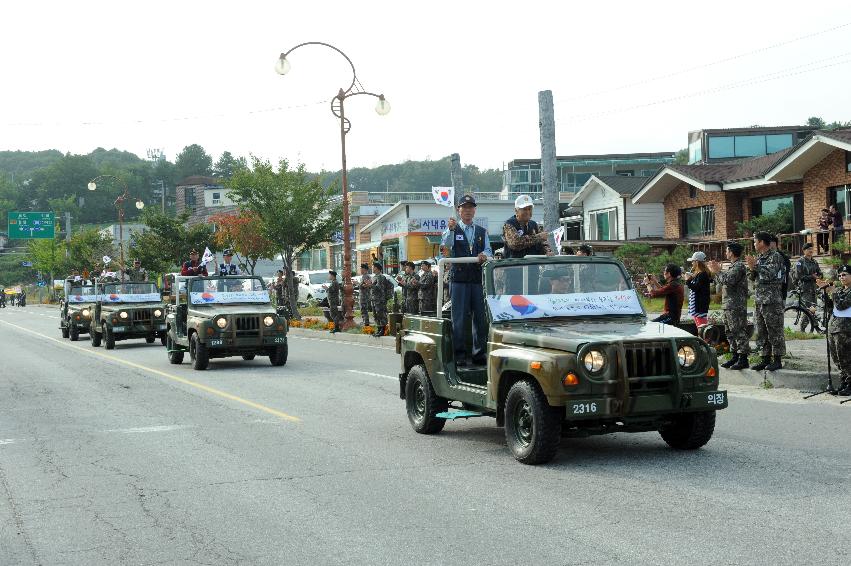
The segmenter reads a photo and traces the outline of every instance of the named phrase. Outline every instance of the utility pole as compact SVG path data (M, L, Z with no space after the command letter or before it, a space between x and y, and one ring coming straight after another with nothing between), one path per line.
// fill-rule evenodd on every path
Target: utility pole
M64 212L65 217L66 245L66 250L65 255L67 260L70 256L71 229L71 212Z
M461 166L460 161L460 156L457 152L450 155L450 169L451 181L454 191L455 208L457 209L458 204L463 194L463 183Z
M559 223L558 211L559 197L556 162L555 133L553 98L552 91L548 90L538 92L540 137L541 149L541 172L543 195L543 226L546 231L551 232L557 228Z

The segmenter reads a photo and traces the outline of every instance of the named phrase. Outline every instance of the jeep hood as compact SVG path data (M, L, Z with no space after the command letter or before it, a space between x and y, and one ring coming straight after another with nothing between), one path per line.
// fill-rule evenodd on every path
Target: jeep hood
M276 314L276 310L274 306L270 304L240 304L228 305L219 304L210 306L200 305L190 305L190 311L194 316L211 317L225 315L263 315L270 314L274 316Z
M102 311L107 312L112 312L120 310L131 310L141 308L159 308L164 309L162 302L132 302L128 303L102 302L101 307Z
M673 326L641 320L594 321L585 319L578 321L570 321L536 322L522 323L518 322L493 326L493 342L522 346L541 347L575 352L581 344L593 342L644 341L662 340L674 338L695 338L692 334Z

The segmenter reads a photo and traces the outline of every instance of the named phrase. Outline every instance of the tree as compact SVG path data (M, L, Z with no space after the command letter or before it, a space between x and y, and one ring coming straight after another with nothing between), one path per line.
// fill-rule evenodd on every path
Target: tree
M253 158L251 169L237 171L226 184L230 191L229 196L244 210L254 214L261 234L283 258L287 271L287 281L292 312L299 318L296 304L297 290L292 270L293 260L296 255L331 239L333 233L341 229L342 210L340 201L334 198L337 186L324 187L320 178L311 178L302 165L292 170L286 160L279 161L277 171L269 162Z
M824 129L826 125L825 121L820 117L813 116L807 119L806 125L811 127L815 127L819 129Z
M213 167L213 175L225 179L230 179L235 171L247 168L247 163L244 157L235 158L229 151L224 151L219 159Z
M793 217L793 208L791 204L786 203L778 206L776 210L770 213L752 217L748 222L737 222L737 228L740 235L745 236L747 231L751 234L762 231L768 232L772 234L788 234L792 232L794 228Z
M111 236L102 234L96 229L87 229L72 235L68 248L70 268L78 270L82 273L86 271L93 272L102 265L103 256L116 257L116 251Z
M202 176L210 176L212 173L212 160L211 156L207 154L203 147L197 144L193 144L185 146L176 159L175 165L178 183L189 176L199 175Z
M683 148L678 151L675 155L674 164L687 164L689 159L689 155L688 148Z
M54 274L62 273L67 271L67 263L65 260L65 241L57 238L50 239L39 239L29 240L27 248L27 253L28 259L32 262L34 270L39 271L43 274L49 274L49 279L51 294L54 292L52 282L54 278Z
M210 224L197 224L187 227L188 212L176 217L165 216L160 210L145 208L141 218L149 229L141 233L133 232L130 245L132 256L140 259L143 267L153 272L164 273L171 271L188 259L190 250L195 249L202 253L205 247L209 247L213 252L217 250Z
M221 213L211 217L210 222L215 224L217 228L215 235L217 245L219 249L230 248L234 249L244 262L248 272L253 275L257 261L261 258L273 259L276 253L276 249L269 240L262 235L258 217L253 212L242 210L237 214Z

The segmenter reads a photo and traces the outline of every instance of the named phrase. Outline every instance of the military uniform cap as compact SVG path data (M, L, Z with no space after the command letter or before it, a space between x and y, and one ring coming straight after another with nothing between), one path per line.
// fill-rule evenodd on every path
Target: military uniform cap
M838 267L836 272L838 276L840 273L844 273L851 274L851 265L843 265L839 267Z
M329 270L329 274L334 276L335 277L337 276L337 272L333 270Z
M223 251L223 255L233 255L233 253L232 249L228 248Z
M465 194L459 201L458 206L460 207L466 205L471 205L475 208L477 205L475 199L471 194Z
M365 269L369 269L369 265L366 263L362 263L361 265L360 263L360 268Z
M426 260L422 260L419 264L421 267L424 266L431 266L431 264L430 262Z
M189 253L190 255L194 254L198 254L199 253L196 248L195 250L194 248L192 249L191 249Z

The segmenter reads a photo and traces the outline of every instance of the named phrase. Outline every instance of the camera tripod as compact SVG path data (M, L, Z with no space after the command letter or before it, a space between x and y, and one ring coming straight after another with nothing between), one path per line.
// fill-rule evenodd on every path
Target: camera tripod
M821 288L824 310L824 316L825 338L827 357L827 373L828 381L826 389L804 396L803 399L808 399L823 394L837 395L838 391L834 386L832 382L831 366L830 337L829 323L831 316L831 310L827 307L831 303L830 298L827 293L827 285ZM839 403L841 404L851 400L851 399Z

